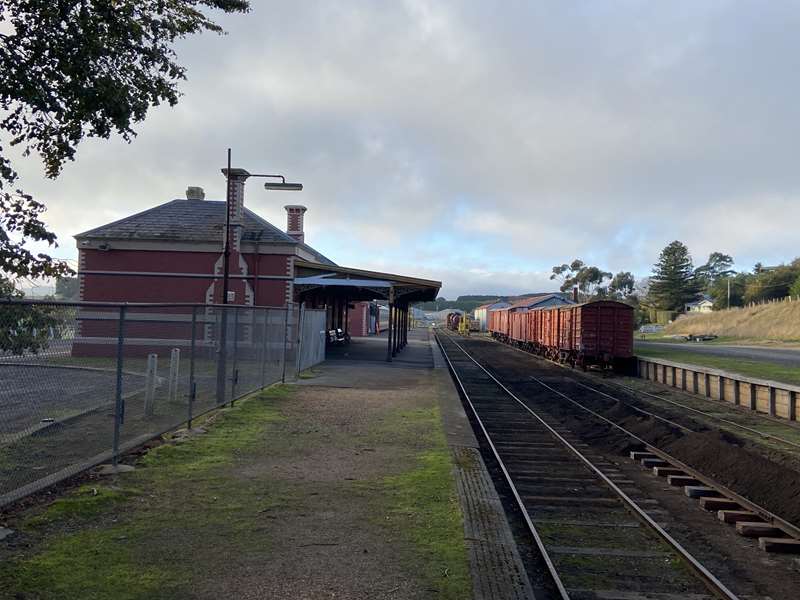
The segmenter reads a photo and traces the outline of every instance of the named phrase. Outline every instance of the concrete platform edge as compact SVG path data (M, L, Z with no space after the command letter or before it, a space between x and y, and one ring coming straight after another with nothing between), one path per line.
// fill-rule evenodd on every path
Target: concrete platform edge
M434 377L439 391L437 395L445 434L453 459L453 470L456 481L458 496L464 519L465 538L469 557L474 600L531 600L534 595L501 502L480 452L478 442L463 408L460 397L447 368L447 364L432 335L430 340L434 362Z

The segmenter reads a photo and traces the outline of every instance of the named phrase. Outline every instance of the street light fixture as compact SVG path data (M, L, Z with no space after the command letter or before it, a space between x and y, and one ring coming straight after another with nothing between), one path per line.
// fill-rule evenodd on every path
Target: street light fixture
M228 305L229 274L230 238L230 208L227 206L231 198L231 149L229 148L227 152L227 168L223 171L225 175L227 184L226 203L226 214L224 248L223 285L223 292L222 303ZM280 182L266 182L264 186L266 190L287 191L302 191L303 187L303 183L298 183L286 182L285 177L281 175L263 174L251 174L247 173L245 179L254 178L280 179Z
M289 191L303 191L303 183L296 183L286 182L284 176L280 175L251 175L251 177L276 178L281 179L281 182L268 182L263 185L266 190Z

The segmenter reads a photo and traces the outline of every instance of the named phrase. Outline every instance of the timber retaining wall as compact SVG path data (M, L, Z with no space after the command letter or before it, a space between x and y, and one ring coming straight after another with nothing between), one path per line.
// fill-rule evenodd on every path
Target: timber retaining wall
M706 368L663 360L637 357L637 373L639 377L711 399L726 402L777 418L798 421L798 397L800 397L800 387L769 380L756 379L716 369Z

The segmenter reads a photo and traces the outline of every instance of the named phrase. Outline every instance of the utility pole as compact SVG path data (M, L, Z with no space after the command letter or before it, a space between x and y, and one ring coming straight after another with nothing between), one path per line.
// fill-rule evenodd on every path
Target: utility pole
M229 276L230 238L230 214L231 192L231 148L228 148L227 153L226 188L226 200L225 205L226 209L224 247L223 252L224 256L223 275L223 283L222 304L228 304Z
M727 279L727 308L730 309L731 305L731 279L730 275Z
M219 321L219 344L217 362L216 401L219 406L225 403L227 383L227 347L228 321L227 308L222 308ZM222 305L228 305L229 277L230 236L231 188L231 148L227 149L227 167L226 174L225 229L223 253L223 276Z

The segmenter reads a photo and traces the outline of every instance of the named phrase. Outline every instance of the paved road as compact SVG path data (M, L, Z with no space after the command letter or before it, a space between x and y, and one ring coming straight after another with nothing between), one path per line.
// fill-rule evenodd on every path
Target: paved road
M782 348L768 348L722 345L711 345L690 342L684 343L674 343L635 341L635 348L643 351L649 348L660 350L664 349L685 352L694 352L699 354L748 360L777 364L784 366L800 368L800 349Z

